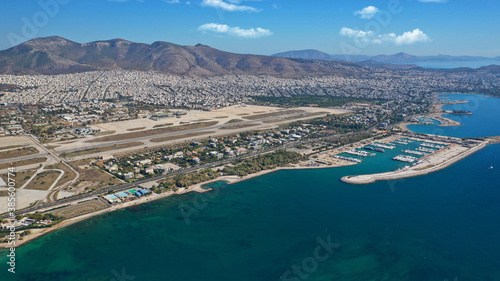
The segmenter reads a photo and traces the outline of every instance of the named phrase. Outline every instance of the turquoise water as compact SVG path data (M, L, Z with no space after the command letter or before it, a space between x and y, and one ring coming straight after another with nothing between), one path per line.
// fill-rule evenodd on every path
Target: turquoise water
M345 184L339 181L342 176L395 169L404 164L389 159L404 146L399 146L394 150L368 158L360 165L331 169L280 171L231 185L220 182L210 185L216 190L202 195L191 194L164 199L92 218L47 235L17 250L17 272L14 276L6 271L6 251L0 251L0 280L172 280L176 281L205 280L260 280L340 280L344 281L385 280L450 280L500 280L500 145L492 145L448 168L426 176L359 186ZM474 115L462 123L467 125L480 115ZM457 131L475 136L476 131ZM481 107L483 101L492 102L478 97ZM331 242L329 247L323 247L327 241Z
M450 101L461 100L470 101L468 103L449 105L444 106L443 109L448 110L462 110L471 111L474 115L464 115L446 114L442 116L462 123L462 126L444 127L439 127L436 125L409 125L407 129L420 133L425 133L458 137L475 137L500 136L500 98L496 98L483 95L453 94L442 94L441 97L449 98Z

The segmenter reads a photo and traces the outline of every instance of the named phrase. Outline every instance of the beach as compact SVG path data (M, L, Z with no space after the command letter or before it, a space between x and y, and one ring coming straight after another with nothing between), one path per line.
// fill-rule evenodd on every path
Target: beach
M266 170L251 174L242 177L238 176L222 176L215 179L195 184L186 188L181 188L177 191L168 191L158 194L156 193L136 199L122 203L116 204L104 209L75 217L67 219L53 226L45 228L39 228L29 229L31 233L22 237L22 240L17 239L15 247L18 247L52 232L73 224L98 215L130 207L175 195L180 195L192 192L203 193L211 190L202 187L213 182L224 181L230 184L232 184L281 170L306 169L318 169L331 168L351 165L355 164L350 162L341 160L333 159L331 165L305 166L305 163L310 162L310 160L286 167L282 167ZM9 248L12 246L7 243L0 243L0 248ZM53 206L49 209L39 211L44 212L54 208Z

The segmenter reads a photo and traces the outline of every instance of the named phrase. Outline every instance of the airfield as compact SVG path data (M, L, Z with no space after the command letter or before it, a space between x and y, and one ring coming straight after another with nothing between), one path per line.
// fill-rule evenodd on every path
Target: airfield
M0 213L7 212L7 172L9 167L16 167L17 210L43 202L50 202L83 192L89 188L98 187L99 184L119 184L120 180L94 167L84 164L84 160L105 155L117 155L131 153L144 149L189 142L202 139L236 134L241 132L271 129L292 122L311 119L328 115L351 114L348 110L311 107L288 108L248 105L237 105L210 111L182 111L184 114L170 114L165 118L144 118L90 125L93 129L100 130L98 134L81 137L71 140L41 144L33 135L0 137L0 198Z

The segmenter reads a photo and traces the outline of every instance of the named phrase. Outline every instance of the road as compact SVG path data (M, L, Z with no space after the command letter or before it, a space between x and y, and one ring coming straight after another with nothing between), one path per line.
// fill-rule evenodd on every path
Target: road
M160 180L169 177L192 172L198 170L216 167L241 159L253 157L271 152L277 150L296 146L300 144L305 144L314 142L318 142L329 139L335 139L353 135L356 133L347 133L345 134L337 135L315 139L300 140L292 142L290 142L278 147L274 147L256 151L243 155L241 155L214 162L199 165L179 170L163 175L143 179L130 183L126 183L119 185L98 190L92 192L64 198L53 202L45 203L38 202L34 207L19 210L15 212L16 215L29 213L48 208L60 205L64 205L97 196L106 194L112 192L116 192L129 189L136 186L149 182ZM10 215L6 214L0 217L6 218Z
M163 145L167 142L150 142L151 139L184 135L184 134L197 133L207 131L207 135L211 135L213 136L219 134L230 135L249 130L260 130L264 128L274 127L283 123L288 123L295 121L320 117L321 115L310 117L300 117L308 112L302 112L298 113L276 116L255 120L247 120L242 122L230 124L218 124L213 126L195 129L186 130L150 136L104 142L98 142L94 143L86 142L88 139L81 140L77 143L72 143L71 145L78 145L78 147L67 149L56 149L59 154L75 152L84 150L134 142L144 142L146 146L158 146ZM259 124L257 125L244 128L226 129L222 129L220 128L235 126L248 125L251 124ZM275 123L263 123L263 122L281 119L286 117L291 119ZM182 142L184 139L176 139L178 140L166 141L169 142ZM73 157L75 161L86 157ZM209 134L208 131L215 131L214 130L218 132L216 133ZM206 137L205 135L195 136L198 138ZM138 147L131 147L130 150L136 150ZM192 139L196 137L189 137L186 139Z

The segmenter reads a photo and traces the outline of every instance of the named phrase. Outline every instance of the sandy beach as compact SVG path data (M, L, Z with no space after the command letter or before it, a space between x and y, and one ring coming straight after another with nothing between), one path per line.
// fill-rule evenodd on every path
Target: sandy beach
M266 170L251 174L242 177L236 176L222 176L212 180L200 183L184 188L179 189L177 192L171 191L167 191L160 194L152 193L151 195L142 197L137 199L114 205L102 210L71 218L63 221L58 224L48 228L30 229L31 233L23 237L22 240L16 240L16 247L26 244L49 233L63 228L70 225L95 216L105 213L122 209L175 195L180 195L192 192L204 193L209 191L212 189L206 189L202 186L219 181L225 181L229 184L232 184L281 170L306 169L319 169L339 167L354 164L346 161L337 161L330 165L313 166L311 167L303 166L307 161L288 167L280 167L273 169ZM6 243L0 243L0 248L10 248L11 246ZM55 207L51 207L52 210Z

